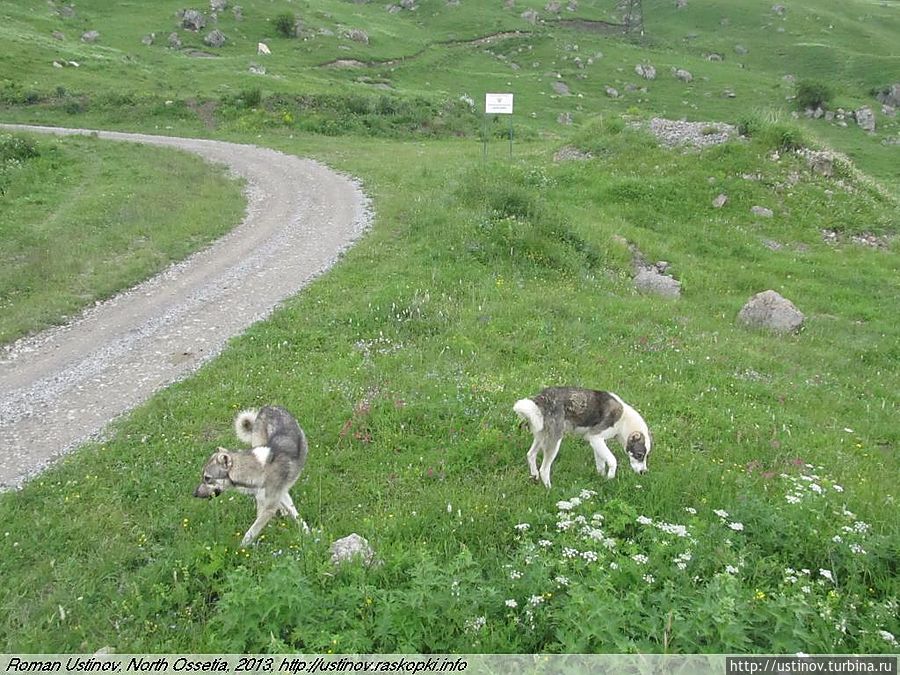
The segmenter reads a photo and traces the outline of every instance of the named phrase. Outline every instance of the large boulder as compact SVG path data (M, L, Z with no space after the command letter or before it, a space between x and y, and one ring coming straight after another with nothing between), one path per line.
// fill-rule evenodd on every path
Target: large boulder
M346 537L336 540L332 545L330 549L331 555L331 561L335 566L351 560L358 559L366 566L371 565L375 560L375 554L366 539L355 533L352 533Z
M867 106L855 111L854 116L859 127L868 132L874 132L876 128L875 116L871 108Z
M211 47L222 47L225 43L227 39L224 33L218 29L215 29L205 36L204 41L205 44Z
M652 268L646 268L640 270L634 278L634 284L636 289L641 293L657 295L668 298L678 298L681 293L681 283L672 277L661 273L657 270Z
M184 29L197 32L206 26L206 18L200 11L193 9L186 9L181 16L181 25Z
M785 334L799 331L805 320L805 316L792 303L773 290L767 290L753 296L740 311L737 318L742 325L751 328L763 328L776 333Z

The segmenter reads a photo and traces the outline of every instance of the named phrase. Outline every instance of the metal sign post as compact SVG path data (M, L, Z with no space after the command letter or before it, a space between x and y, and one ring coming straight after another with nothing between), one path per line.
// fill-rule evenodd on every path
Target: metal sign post
M487 155L487 116L500 114L509 115L509 156L512 157L513 127L512 123L513 103L514 95L511 93L486 93L485 98L485 120L483 138L483 152L485 159Z

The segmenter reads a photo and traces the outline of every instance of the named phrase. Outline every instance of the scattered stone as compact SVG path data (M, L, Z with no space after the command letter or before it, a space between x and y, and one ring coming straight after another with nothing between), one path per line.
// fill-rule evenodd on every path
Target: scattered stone
M400 6L404 9L408 10L412 10L417 9L416 4L415 6L416 0L400 0Z
M739 312L738 320L742 325L752 328L763 328L781 334L793 333L799 331L805 320L805 316L789 301L773 290L768 290L757 294L750 299Z
M181 49L182 45L182 41L176 32L173 32L168 35L167 41L168 47L174 49Z
M82 34L81 39L83 42L91 44L96 42L100 38L100 33L95 30L91 30Z
M346 37L353 41L368 45L369 43L369 37L365 30L359 29L354 28L347 31L345 34Z
M260 65L256 64L251 64L248 69L250 73L257 75L266 75L266 68Z
M900 107L900 83L896 83L880 91L876 95L876 99L881 103L895 108Z
M557 118L557 122L562 125L573 125L573 118L572 113L568 112L561 112Z
M520 17L521 18L532 25L536 24L539 17L538 13L532 9L528 9L521 14Z
M834 173L835 155L826 151L818 151L804 148L796 152L805 159L807 164L812 171L820 175L827 177L833 177Z
M635 287L639 292L657 295L669 298L678 298L681 293L681 283L677 280L669 276L660 273L657 269L650 268L639 271L634 280Z
M554 162L573 161L585 161L591 159L592 155L573 146L564 146L555 153L553 158Z
M748 54L749 50L744 46L739 44L740 45L735 45L734 50L734 52L738 55L743 56Z
M551 86L554 92L559 95L563 96L567 96L571 95L570 89L567 84L559 80L556 80L552 82Z
M724 56L719 53L713 52L706 55L706 60L712 62L720 62L724 60Z
M692 74L688 71L684 69L673 69L673 75L679 80L683 82L688 83L692 82L693 78Z
M227 40L227 39L224 33L218 29L215 29L206 35L203 41L207 46L218 48L223 46Z
M270 55L271 53L270 49L266 43L260 42L259 41L257 51L258 55Z
M52 31L51 36L55 39L61 41L65 39L65 35L62 32L58 31Z
M882 104L882 114L888 117L896 117L896 107L886 104Z
M74 5L61 5L56 10L58 15L63 18L74 18L76 15L76 13Z
M875 116L871 108L867 106L855 111L854 116L859 127L868 132L874 132L876 128Z
M751 208L751 213L758 217L768 218L772 218L774 214L772 210L768 208L756 205Z
M240 6L233 6L232 11L233 15L236 21L243 21L243 8Z
M228 7L228 0L210 0L209 4L210 6L210 11L216 13L223 11Z
M619 98L620 94L619 94L618 90L610 86L605 86L605 92L607 96L614 99Z
M676 0L676 9L682 9L686 7L688 3L687 0Z
M720 194L712 201L712 206L717 209L724 207L728 200L728 196L724 194Z
M550 0L545 6L545 11L554 14L560 14L562 8L561 3L557 0Z
M772 6L772 12L779 16L784 16L786 12L786 7L781 4L777 4Z
M763 246L770 250L775 251L781 250L784 247L781 243L771 239L763 239L762 242Z
M151 33L144 36L141 41L143 45L148 46L152 46L155 41L155 33Z
M656 70L654 66L647 64L639 64L635 66L635 73L644 79L649 80L654 80L656 77Z
M369 566L375 561L375 555L367 540L354 532L346 537L336 540L330 548L332 564L337 565L359 558L364 565Z
M181 24L182 28L195 32L197 32L206 26L206 18L202 13L194 9L186 9L181 16Z

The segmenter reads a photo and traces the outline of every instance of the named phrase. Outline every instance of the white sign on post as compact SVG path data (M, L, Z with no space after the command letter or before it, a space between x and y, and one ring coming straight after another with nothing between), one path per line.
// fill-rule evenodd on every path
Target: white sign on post
M514 95L511 93L486 93L485 98L485 114L513 114L513 99Z

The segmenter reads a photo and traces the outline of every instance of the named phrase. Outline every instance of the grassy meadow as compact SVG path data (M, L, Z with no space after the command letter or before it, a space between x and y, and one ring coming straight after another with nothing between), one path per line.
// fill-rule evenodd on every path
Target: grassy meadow
M645 3L644 42L523 21L520 12L545 3L518 1L514 10L421 0L417 11L389 15L380 2L244 2L241 22L226 9L217 25L233 39L213 59L187 56L185 48L212 50L182 30L183 50L164 47L178 4L160 1L152 9L84 0L66 20L38 2L0 2L3 47L0 117L10 120L202 135L261 144L318 159L361 178L376 210L374 229L329 272L232 343L220 357L116 423L105 442L86 445L16 493L0 494L0 642L4 652L335 652L619 652L898 653L898 368L897 147L885 143L899 128L870 98L897 70L898 3L849 2L826 11L810 0L792 3L782 19L763 2ZM235 445L230 423L237 410L273 402L293 410L310 437L310 462L291 494L314 534L303 537L289 520L272 521L255 547L237 548L255 508L247 496L191 499L203 460L216 445ZM613 390L643 413L655 435L649 475L637 476L622 462L615 481L596 476L587 444L565 440L549 491L529 480L525 457L531 439L510 410L514 400L563 382ZM807 43L833 44L835 105L877 107L877 134L791 117L785 73L816 78L822 54ZM632 123L655 116L749 124L751 137L696 152L669 151ZM749 296L770 287L793 301L808 317L800 334L782 337L740 328L734 318ZM652 260L669 261L683 297L668 301L633 290L630 242ZM481 118L465 102L507 85L516 92L515 144L508 160L504 119L488 120L487 158L482 155ZM370 540L380 564L331 567L328 545L353 531ZM829 179L814 173L787 145L837 148L853 160ZM271 23L280 12L295 12L310 31L305 38L279 38ZM247 74L260 39L273 48L265 76ZM581 1L575 17L614 20L607 3ZM592 154L590 160L555 162L552 155L566 145ZM81 138L62 148L75 168L80 146L120 147ZM654 62L658 80L643 83L632 72L638 62ZM368 46L342 38L341 26L368 30ZM466 41L514 30L525 31L484 47ZM356 70L320 67L337 58L372 63ZM677 65L695 72L688 89L667 71ZM82 64L54 69L39 50ZM86 46L76 36L91 27L101 31L100 42ZM549 85L566 80L574 95L558 96ZM879 236L880 247L856 243L855 235ZM773 209L772 219L752 215L755 204ZM621 99L606 98L603 85L619 87ZM721 210L710 205L720 192L730 199ZM558 124L561 112L572 112L574 125Z

